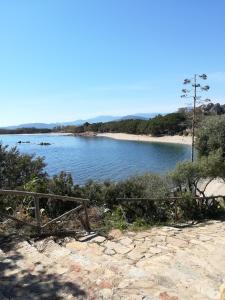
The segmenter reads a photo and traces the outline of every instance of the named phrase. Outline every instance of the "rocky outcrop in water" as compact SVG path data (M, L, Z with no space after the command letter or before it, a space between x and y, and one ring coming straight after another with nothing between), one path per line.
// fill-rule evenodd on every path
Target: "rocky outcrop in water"
M52 144L48 142L42 142L37 145L44 146L48 146Z

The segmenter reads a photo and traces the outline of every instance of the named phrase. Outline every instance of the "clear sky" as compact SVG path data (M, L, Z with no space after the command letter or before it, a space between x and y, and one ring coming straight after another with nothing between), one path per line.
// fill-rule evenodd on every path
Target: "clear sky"
M219 0L27 0L0 0L0 126L31 122L70 121L104 114L111 115L123 115L141 112L169 112L185 105L179 96L183 79L195 73L208 73L211 90L208 95L215 101L225 103L225 0Z

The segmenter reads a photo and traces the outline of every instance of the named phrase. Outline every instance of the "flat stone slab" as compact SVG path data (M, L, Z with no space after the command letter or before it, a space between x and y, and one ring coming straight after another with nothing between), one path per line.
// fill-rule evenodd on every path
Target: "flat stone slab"
M18 244L15 248L7 252L0 246L0 299L7 299L52 299L81 299L96 300L100 299L115 300L191 300L216 300L221 299L225 300L225 222L211 222L179 229L171 227L155 227L142 232L122 232L118 229L111 232L110 239L100 236L85 237L80 241L66 239L63 247L50 240L44 240L31 245L26 241Z

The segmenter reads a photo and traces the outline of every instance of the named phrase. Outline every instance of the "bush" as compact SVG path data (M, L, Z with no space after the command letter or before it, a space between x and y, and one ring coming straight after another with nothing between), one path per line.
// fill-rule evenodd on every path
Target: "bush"
M45 166L44 159L39 157L35 158L33 156L25 154L21 154L16 147L9 149L8 146L3 146L0 142L0 189L10 189L21 188L30 181L35 178L47 178L47 175L44 169Z
M199 156L208 156L209 154L219 150L222 154L222 157L225 158L225 117L224 115L222 116L217 116L209 117L205 118L197 132L196 141L196 147L198 151Z

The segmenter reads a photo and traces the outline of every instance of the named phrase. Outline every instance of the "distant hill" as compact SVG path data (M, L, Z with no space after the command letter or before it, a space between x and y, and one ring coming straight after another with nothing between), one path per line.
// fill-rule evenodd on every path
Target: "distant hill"
M154 117L160 113L141 113L139 114L129 115L122 117L121 117L116 120L122 120L135 119L139 119L146 120Z
M83 124L87 122L91 124L93 123L106 122L121 120L134 119L147 119L151 118L155 116L160 113L136 113L138 114L123 116L116 116L104 115L91 118L84 120L77 120L69 122L45 123L28 123L17 125L5 127L1 127L3 128L10 129L29 128L48 129L53 129L54 127L63 126L78 126Z

